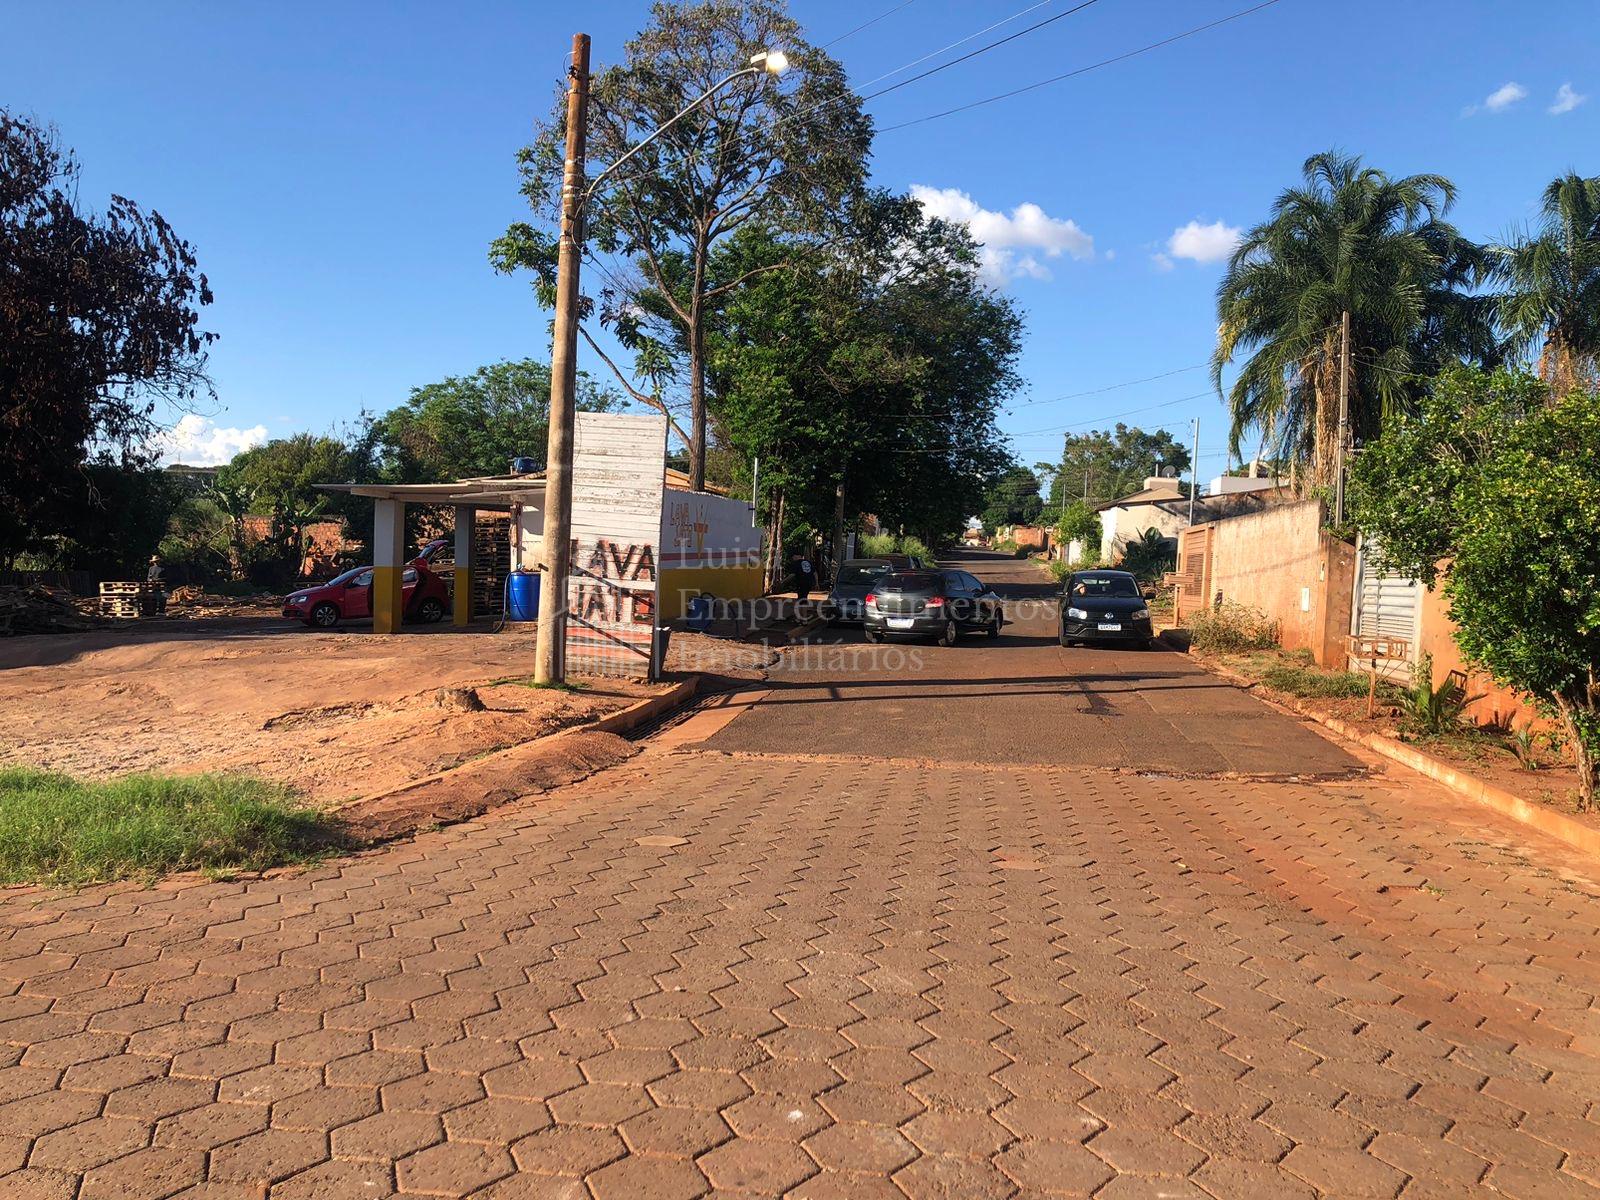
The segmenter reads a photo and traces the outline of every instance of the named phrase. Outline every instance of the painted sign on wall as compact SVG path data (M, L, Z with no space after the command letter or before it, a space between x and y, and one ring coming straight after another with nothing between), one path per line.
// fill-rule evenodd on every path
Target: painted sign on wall
M574 674L648 676L654 631L667 424L663 415L576 413L574 445L571 572L568 580L567 671Z

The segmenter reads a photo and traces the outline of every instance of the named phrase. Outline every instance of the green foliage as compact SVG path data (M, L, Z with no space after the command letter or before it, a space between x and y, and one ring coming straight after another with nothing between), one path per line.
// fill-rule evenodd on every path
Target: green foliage
M1521 767L1525 770L1538 770L1543 765L1539 755L1535 734L1531 727L1525 726L1512 732L1509 739L1509 744Z
M910 535L873 534L860 538L857 544L857 552L859 557L880 557L892 554L902 554L915 557L926 563L933 562L933 556L927 545L920 539Z
M198 329L199 313L213 298L190 245L159 215L115 194L103 214L79 206L79 166L48 128L0 109L0 565L10 565L22 551L73 561L80 547L88 560L107 547L109 527L127 523L148 557L165 522L116 512L105 499L113 493L156 500L166 493L146 477L156 395L178 405L210 392L204 351L215 335Z
M527 359L492 363L464 376L453 376L412 390L408 400L371 421L365 436L383 479L395 482L436 482L505 473L512 457L527 456L543 463L548 437L550 370L545 363ZM622 406L619 398L580 374L575 404L579 411L610 412Z
M328 436L300 433L244 451L218 471L213 496L222 506L241 506L250 514L269 518L268 535L255 554L258 562L275 569L270 574L288 577L297 567L304 550L304 530L315 521L347 516L370 525L371 501L319 492L315 485L322 483L367 481L372 475L371 463L365 447Z
M1267 668L1262 675L1262 682L1274 690L1302 698L1337 699L1363 699L1369 694L1370 680L1366 674L1350 671L1325 671L1303 664L1277 663ZM1379 697L1386 703L1397 698L1395 686L1380 680L1378 688Z
M128 878L148 878L168 871L243 869L255 870L304 859L332 847L336 841L328 817L300 806L292 792L279 785L240 776L129 776L107 781L84 781L66 775L13 766L0 768L0 884L28 883L79 884Z
M234 520L214 496L202 494L184 499L171 517L160 546L160 554L168 565L187 567L190 572L204 578L225 577L230 573L236 526Z
M1442 585L1463 655L1498 682L1529 694L1560 720L1577 756L1584 807L1593 805L1596 757L1600 754L1600 537L1600 395L1579 390L1553 400L1540 382L1525 375L1476 373L1461 369L1440 379L1415 416L1393 419L1381 440L1360 455L1352 473L1352 511L1363 532L1376 540L1386 564L1433 583L1441 559L1452 559Z
M1408 408L1420 390L1416 381L1463 355L1485 362L1495 357L1491 299L1470 292L1486 273L1485 253L1443 220L1455 198L1455 186L1442 176L1426 174L1396 178L1337 152L1314 155L1304 163L1304 183L1282 192L1266 221L1245 233L1218 291L1219 338L1212 365L1212 379L1221 395L1223 370L1241 353L1247 356L1225 398L1231 413L1230 447L1236 455L1248 430L1262 430L1274 455L1308 465L1312 484L1331 482L1338 417L1341 314L1351 315L1350 428L1358 445L1375 437L1385 414Z
M1052 480L1050 504L1054 509L1078 496L1080 505L1085 494L1091 503L1108 501L1141 489L1146 478L1156 475L1159 468L1167 468L1182 474L1190 468L1190 451L1165 430L1147 431L1118 422L1114 430L1065 435L1062 461Z
M1509 335L1509 348L1519 356L1530 357L1537 348L1540 374L1558 395L1585 381L1594 384L1600 364L1600 177L1582 178L1571 172L1550 182L1543 195L1538 233L1518 235L1510 244L1491 248L1496 279L1505 289L1498 298L1498 317Z
M1192 646L1200 650L1221 653L1238 653L1277 647L1280 631L1277 621L1261 610L1250 606L1229 602L1189 617L1188 625Z
M1134 574L1140 581L1146 583L1159 582L1162 576L1176 568L1176 546L1156 528L1149 528L1123 548L1120 565L1122 569Z
M1011 466L1004 471L988 490L981 516L985 529L992 531L1001 526L1034 524L1039 518L1043 505L1038 479L1031 470L1020 466Z
M707 422L707 336L713 311L760 276L711 270L713 251L743 228L764 224L788 237L814 236L830 228L864 182L872 128L838 61L809 43L780 0L705 0L691 4L655 3L647 26L625 46L621 61L593 75L587 153L594 163L616 163L650 131L667 128L592 196L587 226L593 252L623 260L583 307L635 354L634 372L647 386L629 388L636 399L665 408L664 389L687 386L691 481L696 489L703 485ZM552 113L520 155L523 188L539 224L517 223L491 247L490 258L499 270L531 269L542 304L553 304L557 214L564 160L565 103L559 97ZM793 66L780 81L754 73L718 89L730 71L759 51L781 46ZM680 118L685 107L716 87L717 95Z
M1056 525L1056 534L1063 546L1077 540L1086 552L1093 546L1097 554L1102 537L1102 522L1099 513L1079 499L1066 507Z
M1433 662L1431 654L1423 653L1413 666L1412 688L1404 695L1404 723L1409 732L1430 736L1438 736L1459 732L1467 723L1464 709L1481 696L1470 696L1460 681L1448 676L1436 685L1432 682Z
M1046 568L1055 582L1062 583L1075 571L1081 568L1068 563L1062 559L1050 559L1045 564Z

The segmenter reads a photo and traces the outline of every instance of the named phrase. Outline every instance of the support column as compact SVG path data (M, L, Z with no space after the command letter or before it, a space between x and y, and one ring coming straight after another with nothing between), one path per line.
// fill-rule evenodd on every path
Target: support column
M468 506L455 505L454 550L453 622L456 627L467 627L473 616L473 572L476 565L474 539L476 509Z
M372 602L373 630L378 633L395 633L401 630L403 614L402 578L405 528L404 502L396 500L378 499L375 504L374 559Z

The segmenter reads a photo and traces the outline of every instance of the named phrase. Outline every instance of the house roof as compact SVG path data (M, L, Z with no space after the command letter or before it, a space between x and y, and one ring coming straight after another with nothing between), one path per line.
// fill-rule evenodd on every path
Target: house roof
M546 488L545 471L518 474L504 474L435 483L403 484L358 484L332 483L315 485L321 491L354 495L368 498L398 500L413 504L456 504L505 509L514 504L542 504ZM664 473L664 485L680 490L689 491L689 475L668 467ZM727 496L727 488L708 485L706 493Z
M1097 505L1094 511L1105 511L1112 508L1145 505L1164 507L1169 504L1180 504L1186 508L1189 498L1169 489L1154 489L1146 488L1125 496Z

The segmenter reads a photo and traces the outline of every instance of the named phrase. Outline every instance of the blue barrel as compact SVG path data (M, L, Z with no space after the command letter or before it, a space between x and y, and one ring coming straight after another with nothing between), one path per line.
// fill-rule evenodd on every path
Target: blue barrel
M537 572L527 571L518 571L511 574L508 581L508 619L512 621L535 621L538 617L541 575Z
M705 632L710 626L713 615L713 597L705 593L688 598L687 607L687 624L690 629L697 632Z

